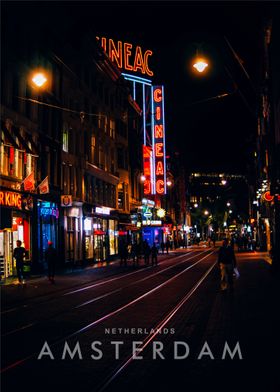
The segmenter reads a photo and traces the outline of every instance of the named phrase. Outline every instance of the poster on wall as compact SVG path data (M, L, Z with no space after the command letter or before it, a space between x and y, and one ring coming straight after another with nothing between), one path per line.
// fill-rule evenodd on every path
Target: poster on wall
M121 1L26 1L2 0L1 5L1 48L4 55L1 64L0 200L1 375L2 392L280 392L279 364L280 330L279 316L280 226L279 222L280 168L279 162L280 98L280 5L279 1Z

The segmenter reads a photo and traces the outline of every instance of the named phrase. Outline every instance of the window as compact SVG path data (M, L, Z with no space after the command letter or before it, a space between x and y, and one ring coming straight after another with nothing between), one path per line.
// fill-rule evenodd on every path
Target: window
M9 148L8 146L1 143L0 152L0 173L7 176L9 173ZM5 133L1 132L1 139L5 140L4 139L4 134Z
M63 126L63 151L68 152L69 146L69 131L68 126L69 125L65 124Z
M19 178L22 178L23 170L23 152L22 152L17 149L15 149L14 152L14 164L15 162L14 171L14 175ZM16 138L16 142L19 143L18 138Z
M115 121L111 119L110 120L110 137L114 139L115 139Z
M115 172L115 151L113 147L111 150L111 173L114 174Z
M108 130L108 117L106 116L104 116L104 130L106 134Z
M96 139L94 135L92 135L91 138L91 144L90 157L90 161L91 163L95 163L95 151Z
M99 167L102 169L104 169L104 154L102 146L99 146Z
M118 209L124 209L124 199L123 184L121 183L119 184L118 185Z

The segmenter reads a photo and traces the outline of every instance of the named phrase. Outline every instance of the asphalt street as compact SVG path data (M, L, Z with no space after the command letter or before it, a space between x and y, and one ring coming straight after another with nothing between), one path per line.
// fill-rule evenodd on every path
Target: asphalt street
M219 271L216 264L217 248L197 247L193 249L181 249L166 255L160 255L158 266L143 266L143 259L136 268L131 263L126 267L120 267L117 262L104 268L92 269L57 277L55 285L51 285L45 278L30 281L24 286L2 286L2 329L2 353L1 364L3 385L6 391L26 390L31 391L80 391L90 392L107 391L179 390L200 391L206 388L218 390L238 390L279 391L280 386L274 358L279 347L279 318L275 306L275 299L279 293L278 285L270 271L269 265L255 252L238 254L238 266L241 276L236 281L233 293L221 292L219 286Z

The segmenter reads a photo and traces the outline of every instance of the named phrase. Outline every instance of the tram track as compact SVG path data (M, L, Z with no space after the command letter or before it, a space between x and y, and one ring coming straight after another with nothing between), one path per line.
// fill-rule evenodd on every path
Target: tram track
M118 314L119 314L130 307L141 301L170 283L194 267L213 254L214 252L205 251L201 253L208 253L204 256L199 258L199 260L188 266L181 271L146 292L132 300L114 310L112 310L106 314L94 320L73 332L68 334L62 338L56 339L50 342L50 347L56 346L60 344L67 339L70 339L77 336L82 334L100 324L104 321L109 319ZM25 363L33 358L38 354L38 350L29 355L12 363L5 366L0 372L4 373ZM191 258L188 259L180 263L191 260ZM199 257L198 255L197 255L192 258Z
M110 277L112 276L108 276L104 278L98 279L95 281L96 283L90 284L88 283L92 283L88 281L83 283L84 284L79 283L75 285L66 288L56 289L55 293L50 293L42 294L36 297L36 299L44 297L50 297L45 300L36 302L32 301L35 298L30 298L29 301L31 303L26 303L6 309L0 312L1 315L11 313L20 309L29 308L32 306L37 305L45 304L52 301L52 300L56 300L61 297L71 295L76 293L85 291L95 287L121 279L131 275L146 271L152 268L152 265L147 267L138 269L134 271L125 273L120 272L121 275ZM181 255L175 255L170 258L170 257L162 259L159 265L165 264L169 261L186 256L186 254ZM192 251L187 253L188 255L196 252ZM67 290L71 290L68 293ZM66 293L62 292L66 291Z
M173 264L163 269L148 275L143 278L137 280L116 289L97 296L81 303L77 305L71 307L62 312L57 313L40 321L35 322L26 324L15 329L0 335L3 339L18 332L21 332L29 328L33 327L38 326L59 316L64 315L72 311L83 307L121 291L129 287L152 278L163 273L179 266L184 263L197 257L202 254L208 251L202 251L197 254L193 255L192 253L181 255L177 258L185 258L184 260L178 263ZM102 285L113 282L132 275L138 272L143 272L153 267L147 267L146 269L134 271L130 273L110 279L101 281L89 286L84 287L83 289L93 289ZM166 264L170 259L160 263L161 265ZM73 294L72 290L69 294ZM186 257L191 255L193 257ZM62 296L64 296L69 293L67 293Z
M211 265L203 275L179 302L157 323L157 325L151 328L152 333L149 334L143 341L141 345L137 347L137 355L140 355L154 340L157 336L168 324L186 303L196 291L205 280L211 272L217 263L215 262L211 264ZM97 388L96 392L102 392L106 390L114 381L118 376L126 370L135 358L136 354L132 354L125 359L119 366L117 366Z

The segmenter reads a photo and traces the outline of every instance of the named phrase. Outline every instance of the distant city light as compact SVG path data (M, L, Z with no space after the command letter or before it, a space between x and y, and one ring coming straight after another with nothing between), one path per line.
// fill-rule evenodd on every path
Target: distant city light
M195 202L194 207L197 208L198 206L197 202L196 204Z
M230 215L233 211L231 210L229 210Z
M145 175L141 175L140 180L141 178L141 180L143 183L146 179Z
M172 184L172 183L169 179L166 184L168 185L166 186L171 186Z
M209 211L207 210L205 210L204 213L204 215L209 215Z
M227 181L223 179L222 182L221 180L222 185L226 185L227 183Z
M230 202L227 202L227 203L228 208L231 204Z

